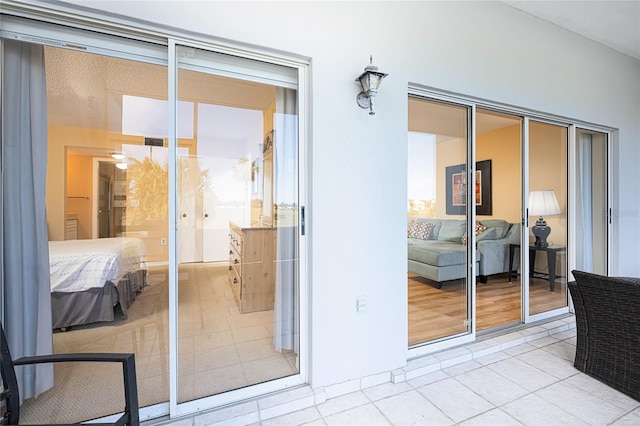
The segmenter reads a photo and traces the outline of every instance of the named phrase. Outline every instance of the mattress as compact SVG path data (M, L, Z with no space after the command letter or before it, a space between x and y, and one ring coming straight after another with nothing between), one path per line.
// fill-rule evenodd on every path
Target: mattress
M51 292L79 292L94 288L101 288L109 281L115 284L127 273L134 272L144 268L145 247L143 241L137 238L102 238L96 239L57 241L49 242Z

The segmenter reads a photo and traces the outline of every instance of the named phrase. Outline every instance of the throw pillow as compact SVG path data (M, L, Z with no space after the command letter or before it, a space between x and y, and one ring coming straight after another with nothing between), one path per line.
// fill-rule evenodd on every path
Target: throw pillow
M479 222L476 222L475 229L475 233L476 237L478 236L488 228ZM462 244L465 245L467 244L467 232L464 232L464 233L461 239Z
M410 238L421 239L428 240L434 225L432 223L424 222L417 220L410 220L409 223L407 237Z

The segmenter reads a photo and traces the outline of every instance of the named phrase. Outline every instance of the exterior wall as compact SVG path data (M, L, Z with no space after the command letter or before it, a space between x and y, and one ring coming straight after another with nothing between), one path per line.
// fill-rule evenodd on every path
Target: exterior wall
M498 2L376 2L374 7L364 7L362 2L210 2L164 1L160 7L149 7L149 1L74 1L81 6L115 14L111 21L127 16L157 24L299 55L311 60L310 92L308 217L310 345L310 379L313 386L327 385L398 368L407 362L407 331L406 242L407 86L413 83L619 128L613 161L614 199L613 274L640 276L640 204L638 163L640 159L640 62ZM370 53L381 71L389 73L375 102L376 116L370 116L355 104L358 88L354 80L368 63ZM363 295L368 297L368 314L356 315L356 297Z

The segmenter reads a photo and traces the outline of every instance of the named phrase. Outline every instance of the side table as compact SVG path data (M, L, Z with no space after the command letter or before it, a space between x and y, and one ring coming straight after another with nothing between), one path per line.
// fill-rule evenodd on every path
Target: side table
M550 285L550 291L555 292L555 280L556 258L557 253L566 251L566 247L557 246L545 247L537 247L534 245L529 245L529 276L533 278L533 268L535 264L535 256L538 251L543 251L547 253L548 268L549 268L548 278ZM520 248L520 244L510 244L509 259L508 281L512 283L512 273L515 250Z

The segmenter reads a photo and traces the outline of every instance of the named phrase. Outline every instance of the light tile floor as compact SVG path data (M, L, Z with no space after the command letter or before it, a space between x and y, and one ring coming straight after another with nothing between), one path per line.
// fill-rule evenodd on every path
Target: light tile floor
M253 401L180 419L149 421L146 425L174 424L195 426L212 424L237 425L482 425L490 426L507 425L640 425L640 403L580 372L573 367L575 348L575 323L572 316L563 319L494 336L485 336L481 341L413 360L403 369L321 389L303 387Z

